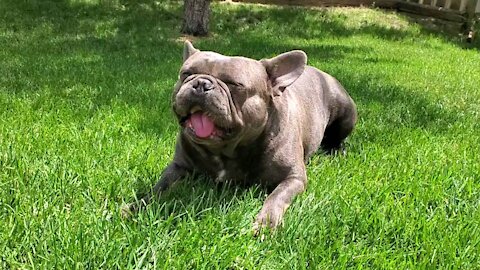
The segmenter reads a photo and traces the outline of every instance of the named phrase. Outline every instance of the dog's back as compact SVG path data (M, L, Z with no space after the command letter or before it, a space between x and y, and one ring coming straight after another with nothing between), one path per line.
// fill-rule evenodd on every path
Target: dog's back
M338 81L332 76L311 66L307 66L301 76L291 85L285 90L285 98L289 99L290 110L297 111L291 115L294 115L299 113L305 116L294 120L302 122L297 124L302 128L301 133L306 158L310 157L321 146L327 151L335 150L341 147L342 142L352 131L355 125L357 117L357 112L355 104L349 95Z

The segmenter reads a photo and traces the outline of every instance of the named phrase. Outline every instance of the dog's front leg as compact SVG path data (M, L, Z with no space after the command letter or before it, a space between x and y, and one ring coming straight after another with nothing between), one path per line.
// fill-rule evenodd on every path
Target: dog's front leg
M261 210L257 216L254 225L254 229L256 232L263 227L269 227L273 229L281 223L284 213L296 195L304 191L307 179L303 163L301 169L297 170L299 172L291 174L280 183L267 198Z
M171 162L165 169L162 173L161 177L154 187L152 191L138 201L125 205L121 208L121 213L123 217L128 217L134 214L147 205L154 199L160 197L161 193L169 188L172 184L188 175L188 172L185 168L181 166L174 162Z

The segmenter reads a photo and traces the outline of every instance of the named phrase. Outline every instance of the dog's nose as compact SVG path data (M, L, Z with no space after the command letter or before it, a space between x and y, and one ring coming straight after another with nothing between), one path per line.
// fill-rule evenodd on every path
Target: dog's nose
M213 83L207 79L201 78L200 78L194 82L193 87L197 93L201 93L209 91L213 89L214 87Z

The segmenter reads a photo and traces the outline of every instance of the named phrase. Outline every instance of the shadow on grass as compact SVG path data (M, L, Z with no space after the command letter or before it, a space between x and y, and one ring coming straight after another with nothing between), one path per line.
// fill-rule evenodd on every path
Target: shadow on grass
M36 109L46 106L52 101L67 102L68 106L75 108L79 122L87 120L101 108L109 106L114 100L139 108L143 116L139 129L146 132L163 133L169 121L173 120L169 103L171 91L177 76L177 70L181 63L181 52L183 44L175 41L181 7L177 4L156 4L152 1L122 1L118 4L101 1L101 5L63 0L41 1L31 0L21 1L7 0L0 11L0 21L6 33L4 52L9 56L4 63L5 79L0 79L3 89L13 94L30 95L40 90L49 92L48 101L44 91L33 103ZM83 105L88 101L94 105L87 108ZM56 104L60 107L64 104Z
M307 39L322 39L328 36L333 36L341 38L359 34L375 36L387 40L398 40L413 34L403 27L395 28L369 21L368 18L361 20L353 20L349 21L349 17L344 13L334 13L328 9L311 9L304 7L293 7L271 6L267 9L258 9L253 5L238 6L235 10L219 10L215 17L214 31L220 31L238 35L249 32L255 27L263 24L267 26L263 34L271 34L279 36L286 36L290 38ZM381 14L388 16L388 12L382 12ZM354 12L351 16L355 16Z
M175 216L175 222L186 219L192 220L200 220L204 214L213 211L217 214L228 212L233 207L248 198L253 198L257 199L263 197L267 191L259 186L239 186L228 182L222 183L217 183L207 177L200 175L193 175L183 180L179 181L169 189L163 193L161 197L154 200L145 208L140 210L135 216L148 215L152 214L159 218L166 220ZM136 187L139 192L135 198L141 198L148 193L153 191L151 184L139 179L136 184Z
M474 39L467 43L467 35L469 30L471 26L468 26L468 23L464 23L460 24L447 21L430 17L426 17L418 15L401 12L398 12L398 15L407 20L411 24L415 24L419 26L423 35L431 35L439 37L445 42L453 44L458 47L464 49L469 50L473 50L480 51L480 40L478 37ZM474 23L473 28L477 33L479 29L479 25Z

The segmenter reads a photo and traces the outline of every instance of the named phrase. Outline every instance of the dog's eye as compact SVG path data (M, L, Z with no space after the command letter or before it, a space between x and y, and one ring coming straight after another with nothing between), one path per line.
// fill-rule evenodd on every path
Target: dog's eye
M180 79L183 81L187 78L193 74L190 72L182 72L180 75Z
M237 82L231 81L225 81L225 85L226 84L230 87L243 87L243 84Z

